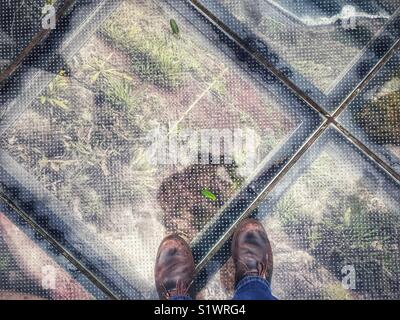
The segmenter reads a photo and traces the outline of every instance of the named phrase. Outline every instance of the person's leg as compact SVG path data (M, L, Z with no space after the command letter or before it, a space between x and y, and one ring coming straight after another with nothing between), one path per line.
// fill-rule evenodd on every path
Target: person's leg
M155 282L157 291L160 299L181 300L191 300L192 293L190 291L191 284L194 276L195 265L191 250L187 242L177 235L172 235L167 237L162 241L158 250L155 266Z
M261 277L255 276L246 276L237 284L233 300L277 300L272 294L270 286L267 280Z
M168 299L171 300L193 300L191 296L189 295L174 295L176 296L172 296Z
M273 266L272 250L265 230L261 223L253 219L246 219L239 224L233 236L231 249L232 253L232 257L235 265L235 280L236 288L233 300L276 300L271 291L270 285L272 276Z

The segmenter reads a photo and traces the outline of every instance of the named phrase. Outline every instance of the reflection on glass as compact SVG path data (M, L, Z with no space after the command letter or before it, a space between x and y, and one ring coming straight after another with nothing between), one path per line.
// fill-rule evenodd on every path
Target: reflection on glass
M233 19L238 21L252 32L259 38L258 43L245 35L241 35L248 44L254 49L265 55L270 62L282 68L282 72L291 78L295 73L300 75L313 84L316 90L326 94L330 92L366 46L389 20L400 4L398 0L379 1L335 0L310 0L306 1L288 0L247 0L243 1L221 0L202 0L203 4L239 34L245 32L239 29ZM382 38L375 48L376 53L386 52L390 47L390 39ZM302 82L301 78L295 78L299 86L309 90L309 86ZM283 60L290 67L291 73L282 64Z
M311 150L313 162L306 168L298 171L300 175L298 179L290 183L273 208L263 208L269 212L265 220L265 225L274 244L275 278L275 289L282 297L301 298L357 299L361 298L386 299L398 298L400 294L399 281L400 274L399 237L400 224L398 187L376 170L341 139L335 143L335 134L329 140L325 137ZM348 281L345 277L350 269L354 270L354 278Z

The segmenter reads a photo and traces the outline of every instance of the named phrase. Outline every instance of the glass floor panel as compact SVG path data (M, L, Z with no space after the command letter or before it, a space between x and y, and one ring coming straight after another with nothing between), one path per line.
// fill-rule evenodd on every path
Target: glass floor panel
M372 67L394 43L398 37L400 0L385 1L341 0L323 0L309 1L287 0L201 0L192 2L201 4L243 41L250 50L257 52L273 65L285 76L317 102L325 107L327 111L332 111L351 91L357 83L361 81Z
M354 134L357 138L374 151L395 170L400 174L400 129L399 125L400 121L400 52L397 52L380 71L379 73L355 99L339 118L339 122Z
M105 299L104 294L100 291L71 264L65 257L60 254L44 240L44 238L25 223L20 220L17 215L4 204L0 204L0 300L91 300L96 298ZM21 228L15 224L14 220L22 226Z
M2 61L0 92L0 299L21 298L63 299L139 299L156 298L153 270L157 248L164 235L178 233L190 242L195 260L197 275L194 283L198 299L229 299L233 293L233 265L230 259L230 235L241 218L251 215L262 220L269 233L274 252L273 292L282 299L399 299L399 191L398 112L399 20L400 1L305 1L277 0L237 1L215 0L101 0L97 1L70 1L71 8L57 20L57 26L18 63L8 34L13 31L22 51L36 33L33 24L26 33L18 23L12 31L7 23L11 7L0 13L6 19L0 29ZM50 269L60 276L61 285L49 289L43 275ZM9 64L19 66L11 76L4 70ZM72 283L67 291L62 283ZM22 14L18 19L29 19Z
M212 225L217 216L245 189L283 144L289 143L289 147L283 149L287 158L321 122L321 118L278 83L267 90L258 77L260 73L247 72L224 52L226 43L216 47L211 33L198 32L198 26L183 18L166 3L134 1L118 1L119 5L88 39L75 55L62 57L66 64L54 75L44 70L41 81L43 87L26 107L18 103L17 113L9 107L3 120L4 131L1 138L1 164L9 177L1 177L9 194L22 187L28 190L17 194L23 203L39 197L46 213L31 214L37 223L71 251L87 260L93 272L122 297L133 298L154 297L153 272L155 253L160 242L167 233L179 233L189 241L198 240L205 226ZM206 237L210 246L220 238L217 232ZM204 252L198 251L195 255L200 259ZM252 71L262 68L255 64ZM180 30L175 32L172 23Z
M292 169L291 174L286 176L252 215L263 222L268 234L273 251L274 267L272 281L272 291L279 299L400 299L400 255L399 244L400 214L400 185L387 175L383 173L343 136L334 129L330 127L295 165ZM233 296L234 267L230 258L210 279L199 295L208 299L228 299ZM229 247L225 247L222 256L229 257Z

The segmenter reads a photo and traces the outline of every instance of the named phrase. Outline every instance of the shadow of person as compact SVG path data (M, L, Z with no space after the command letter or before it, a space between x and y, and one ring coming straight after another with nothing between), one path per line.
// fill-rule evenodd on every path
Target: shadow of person
M191 242L201 230L219 211L230 198L234 195L238 182L238 178L233 165L213 164L193 164L180 171L173 174L164 180L160 186L157 197L160 206L163 210L163 215L162 220L168 232L173 233L178 233L184 236Z

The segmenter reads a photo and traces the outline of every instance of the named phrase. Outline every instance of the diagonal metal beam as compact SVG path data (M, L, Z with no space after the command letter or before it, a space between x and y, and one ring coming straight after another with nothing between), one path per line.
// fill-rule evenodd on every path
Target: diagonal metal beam
M48 242L55 248L73 265L110 299L115 300L119 298L99 279L88 269L85 267L69 252L55 239L50 235L23 210L18 206L4 194L0 190L0 201L7 205L37 232Z
M394 179L400 182L400 174L399 174L393 169L383 160L377 155L372 151L356 137L348 130L339 123L333 120L332 125L339 131L351 142L383 170L388 174Z
M368 84L378 73L381 69L391 58L400 48L400 39L398 39L389 50L379 61L358 85L353 90L338 107L332 115L332 118L336 119L350 104L362 91Z
M219 240L198 263L196 266L196 274L198 274L206 265L216 253L232 235L238 223L249 216L252 212L255 209L264 201L267 196L274 188L284 177L303 155L325 131L329 126L330 120L325 120L319 127L305 142L302 146L292 157L287 163L274 177L258 195L255 199L241 214L239 218L230 225L230 226Z
M310 97L299 87L293 82L289 79L278 69L272 64L268 60L255 50L249 47L247 43L228 26L221 20L197 0L188 0L195 10L199 12L210 22L217 27L222 31L238 45L250 55L256 61L267 69L297 95L310 107L324 116L328 118L330 114Z
M41 29L32 39L28 45L19 53L10 65L4 70L0 74L0 84L13 74L23 62L34 48L44 40L48 37L52 30L50 29ZM77 0L66 0L57 12L56 15L56 20L58 21L65 14L70 10Z

